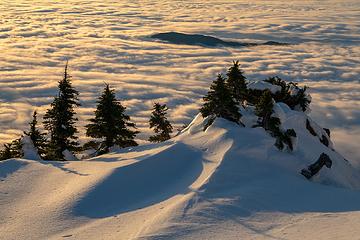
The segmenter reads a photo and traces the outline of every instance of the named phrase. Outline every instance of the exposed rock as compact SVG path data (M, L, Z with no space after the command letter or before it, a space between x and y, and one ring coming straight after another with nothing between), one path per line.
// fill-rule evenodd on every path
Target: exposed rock
M321 143L328 147L329 147L329 142L328 138L324 135L323 134L320 140Z
M315 131L311 125L309 120L307 118L306 120L306 126L307 130L314 136L318 136L317 135Z
M330 134L331 134L330 129L326 128L323 128L323 129L327 134L329 138L331 137Z
M308 179L310 179L320 171L324 165L328 168L331 168L332 164L332 161L328 155L324 153L322 153L319 158L316 162L310 165L305 169L302 169L300 173Z

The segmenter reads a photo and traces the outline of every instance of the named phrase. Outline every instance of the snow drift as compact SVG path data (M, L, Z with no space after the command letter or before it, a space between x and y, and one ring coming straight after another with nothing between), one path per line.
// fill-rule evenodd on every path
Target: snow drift
M360 175L335 149L330 139L327 147L319 138L328 133L313 121L305 113L292 110L283 103L275 103L275 113L281 120L281 125L284 129L293 128L297 135L296 146L293 152L280 151L274 146L275 140L262 127L252 128L255 117L250 108L241 110L244 127L220 118L203 132L207 120L198 115L178 136L164 143L147 145L124 149L84 161L55 162L15 159L0 162L0 222L1 238L8 239L104 239L211 239L272 239L327 239L333 235L342 240L360 233L359 227L350 228L345 222L360 226ZM323 168L310 181L300 174L301 170L316 161L321 153L326 153L332 160L332 168ZM307 124L311 124L312 132L306 128Z

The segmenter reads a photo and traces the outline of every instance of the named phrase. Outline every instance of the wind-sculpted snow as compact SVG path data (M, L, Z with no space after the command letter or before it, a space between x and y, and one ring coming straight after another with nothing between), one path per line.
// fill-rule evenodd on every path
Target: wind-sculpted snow
M12 174L23 167L27 165L27 162L22 161L8 160L9 161L0 162L0 180L4 179Z
M310 86L313 97L314 118L326 127L335 129L333 137L349 160L359 159L360 153L356 143L360 141L359 126L360 93L359 74L360 45L359 0L306 1L241 1L220 1L216 0L198 1L157 1L153 0L139 1L96 1L74 0L53 1L49 0L1 0L0 8L0 143L5 143L19 136L26 128L35 107L41 117L57 92L57 81L61 79L65 59L70 59L70 70L74 85L80 92L81 108L77 109L81 130L79 136L84 141L84 132L82 127L93 114L96 100L106 82L112 85L142 132L139 139L147 139L149 132L147 121L154 101L165 103L170 107L169 118L175 125L175 129L190 121L197 110L210 83L219 72L224 73L233 60L239 60L247 78L257 81L276 74L289 81L304 82ZM259 42L274 41L294 44L289 46L263 46L234 48L224 47L208 48L200 46L171 44L149 40L149 36L163 32L177 32L212 36L227 42Z
M102 218L147 207L170 198L178 194L185 194L190 191L189 186L198 178L202 171L202 153L193 148L182 143L176 143L159 153L148 157L138 162L115 169L107 176L78 202L74 209L74 214L84 216L95 218Z
M293 111L280 104L279 108L284 109L282 121L284 128L293 127L298 134L298 148L292 153L280 152L273 146L274 140L262 128L238 127L222 119L217 119L214 124L206 130L208 135L221 129L226 129L223 139L234 139L233 143L224 156L221 162L209 179L183 206L178 208L172 219L162 226L166 228L156 234L149 234L147 239L197 239L202 236L211 239L299 239L307 239L326 239L336 234L341 239L347 239L349 235L333 225L342 223L334 220L339 216L355 212L353 226L358 226L359 222L355 220L359 211L360 191L345 189L352 186L360 190L360 175L342 156L328 148L323 146L308 131L302 131L305 125L305 117L304 113ZM307 181L297 170L316 160L321 151L329 154L334 162L334 166L330 170L324 169L312 180L321 184ZM188 130L197 129L204 124L196 120ZM327 219L329 215L333 218L332 222ZM324 232L313 231L319 228Z
M275 139L261 127L253 128L250 122L244 127L219 117L203 132L208 120L199 115L176 137L164 143L152 144L117 150L89 160L61 162L12 159L0 163L0 174L5 171L6 176L0 176L0 226L3 239L60 239L64 238L83 239L238 239L328 239L334 236L338 239L349 239L360 234L359 222L360 206L360 173L338 153L322 144L319 139L306 130L306 114L292 110L282 103L275 105L283 128L294 128L297 134L297 144L293 152L281 151L274 146ZM300 174L301 169L314 162L323 151L332 159L332 168L322 168L310 181ZM310 119L316 132L321 131L320 125ZM243 116L254 114L250 108L247 112L242 108ZM21 162L26 162L26 167L21 166Z

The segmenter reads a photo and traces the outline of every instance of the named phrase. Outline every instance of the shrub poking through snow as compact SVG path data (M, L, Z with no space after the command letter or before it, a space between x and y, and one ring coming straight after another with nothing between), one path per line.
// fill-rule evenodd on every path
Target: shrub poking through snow
M204 98L203 96L204 103L200 110L203 117L210 117L207 125L205 129L213 122L216 117L220 117L239 124L240 122L241 114L239 113L239 109L237 105L232 96L230 91L225 83L225 79L219 74L216 80L210 85L210 90Z
M109 149L115 145L117 145L122 148L124 147L137 146L137 144L134 139L138 131L132 130L129 128L136 128L135 123L131 122L129 116L125 114L126 107L122 106L120 101L116 99L115 92L114 90L110 88L107 83L102 94L99 98L97 108L95 112L95 117L90 120L90 124L86 125L86 135L91 137L96 138L102 139L100 146L100 149L98 149L98 154L109 152Z
M23 157L22 146L21 140L20 138L15 140L10 143L6 144L4 144L4 149L0 151L0 160L4 160L12 158L19 158Z
M277 131L275 137L277 138L275 146L279 148L278 149L282 150L287 146L290 151L293 151L295 146L294 145L294 138L296 138L296 133L294 129L288 129L284 132L279 131L278 133Z
M37 126L38 125L37 116L37 111L34 111L33 116L33 118L31 122L29 122L29 127L30 127L28 132L24 131L24 134L30 138L32 142L32 143L37 150L38 154L43 157L45 156L46 151L45 151L47 143L46 136L45 138L46 134L45 133L41 133Z
M273 112L274 102L271 92L269 90L265 90L259 100L255 107L255 112L259 118L259 125L269 132L272 136L276 138L276 142L275 145L278 149L283 150L287 146L290 151L294 150L293 138L296 138L296 133L293 129L289 129L284 132L280 129L281 124L281 120L279 118L272 116Z
M288 83L280 78L276 76L277 77L271 77L263 81L282 87L281 88L281 90L273 94L273 97L276 102L283 102L287 104L291 109L304 112L309 110L309 106L311 102L311 100L310 96L306 93L307 88L305 85L303 88L299 87L296 83L290 82Z
M270 130L271 127L274 127L280 124L280 119L276 120L275 119L271 119L271 116L273 112L274 101L272 97L271 93L269 90L265 90L255 106L255 112L260 118L260 125L266 129L264 130Z
M68 63L66 63L63 79L58 84L59 91L58 95L51 104L51 108L47 110L46 114L44 116L44 123L45 129L49 131L50 139L46 149L46 159L53 160L65 160L63 154L64 151L67 150L73 151L77 150L78 145L77 138L75 135L78 131L75 126L76 121L79 120L75 116L74 108L80 105L78 101L78 91L73 88L71 82L71 77L68 73Z
M162 142L167 140L171 138L170 134L172 133L173 129L170 123L167 119L166 115L168 109L166 105L162 105L158 103L153 104L153 109L152 114L150 118L149 123L151 129L154 129L155 135L149 137L149 141L154 142Z
M241 104L246 98L247 92L246 77L243 75L243 71L239 68L239 62L234 60L233 65L233 66L228 69L227 76L226 84L231 94L237 103Z

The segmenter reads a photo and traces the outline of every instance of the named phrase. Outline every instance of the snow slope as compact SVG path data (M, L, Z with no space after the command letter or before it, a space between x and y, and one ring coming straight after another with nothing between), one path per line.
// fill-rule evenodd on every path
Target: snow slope
M360 90L360 0L290 0L236 0L232 1L218 0L161 0L145 0L141 1L127 0L116 1L112 0L91 1L85 0L0 0L0 144L7 143L19 137L28 126L34 110L38 111L39 122L57 93L57 85L62 76L65 60L68 59L74 86L80 93L81 107L76 110L79 120L79 137L83 144L87 141L83 127L93 115L96 105L96 101L106 82L117 90L117 97L121 100L141 132L138 137L145 141L151 133L148 127L148 119L154 102L166 103L169 108L169 117L175 128L190 123L201 103L201 98L206 92L210 83L219 72L225 73L234 61L238 60L248 79L261 80L277 75L285 80L294 81L311 86L310 90L315 102L313 118L325 127L333 129L338 151L354 162L360 159ZM229 42L236 41L258 43L273 41L291 43L291 46L266 46L235 48L223 47L210 47L169 44L151 39L152 35L172 31L210 36Z
M342 156L321 144L318 138L312 135L305 129L306 115L286 108L282 103L277 108L284 128L294 128L298 135L298 141L294 153L281 152L274 147L274 139L261 128L242 127L219 118L204 132L205 120L199 115L177 137L160 144L151 144L122 150L85 161L51 162L17 159L0 162L0 239L200 239L347 239L360 235L360 176ZM324 168L309 182L298 171L314 162L323 151L334 161L331 169Z

